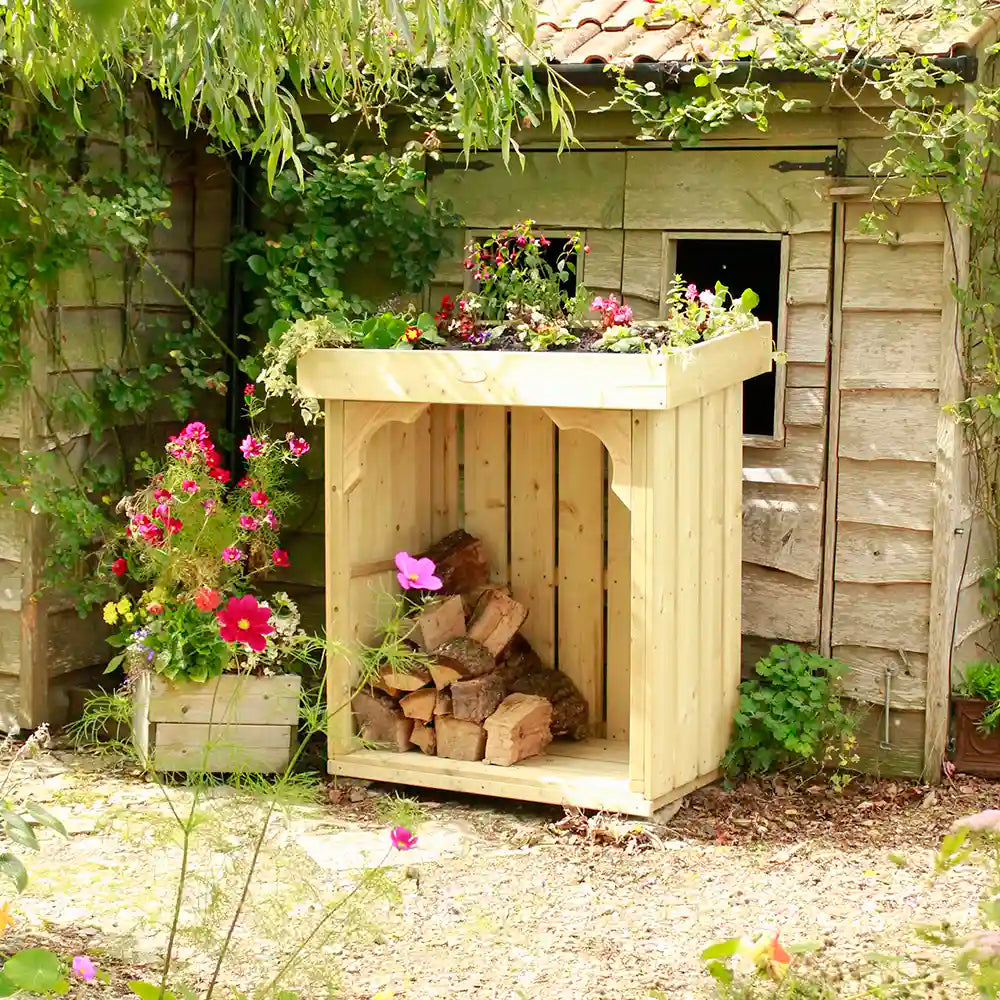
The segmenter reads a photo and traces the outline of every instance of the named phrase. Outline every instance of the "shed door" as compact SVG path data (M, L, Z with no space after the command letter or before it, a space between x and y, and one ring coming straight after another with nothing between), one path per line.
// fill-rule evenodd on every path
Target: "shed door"
M703 288L714 276L742 292L740 269L746 267L749 253L763 270L749 285L762 293L765 275L774 289L772 322L788 363L747 390L745 413L757 417L744 441L744 559L743 628L751 655L761 646L756 639L818 643L825 464L833 209L818 192L820 169L780 172L772 166L780 161L818 163L835 150L827 147L806 149L617 150L564 153L526 153L523 171L513 159L508 173L498 154L479 154L472 160L479 169L448 168L431 180L433 193L450 200L466 221L466 229L456 235L454 256L443 262L431 291L435 306L441 294L459 292L468 276L462 267L462 246L470 234L489 233L529 217L546 230L583 231L591 249L580 276L590 292L621 294L639 317L660 315L665 291L674 273L688 269Z

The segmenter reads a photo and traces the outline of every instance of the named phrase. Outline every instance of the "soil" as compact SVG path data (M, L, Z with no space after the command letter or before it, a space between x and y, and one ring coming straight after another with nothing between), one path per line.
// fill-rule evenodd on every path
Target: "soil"
M642 1000L649 997L706 1000L716 994L698 956L719 939L780 931L783 943L826 942L813 961L852 995L870 952L904 953L924 964L947 956L915 935L916 925L948 918L958 930L973 928L983 873L966 865L934 881L928 878L939 837L956 817L998 804L996 784L963 777L933 789L905 782L856 779L839 793L823 780L803 785L783 781L708 788L690 797L669 821L645 823L475 797L395 789L350 782L321 786L304 778L298 801L289 801L272 814L230 957L223 965L220 996L265 983L318 919L328 918L285 984L307 996L366 1000L388 989L400 1000L477 997L547 1000ZM17 925L2 940L8 952L25 942L93 956L112 981L88 987L90 997L124 997L127 977L151 978L162 961L183 845L173 812L186 817L193 791L152 785L128 765L76 754L56 753L15 764L15 801L28 795L67 821L68 839L42 834L43 850L27 857L29 888L10 902ZM205 989L266 812L266 803L225 786L199 792L176 970L178 981ZM388 829L402 820L417 831L418 846L408 853L392 851ZM957 1000L966 994L952 982L918 992ZM385 864L379 877L363 871Z

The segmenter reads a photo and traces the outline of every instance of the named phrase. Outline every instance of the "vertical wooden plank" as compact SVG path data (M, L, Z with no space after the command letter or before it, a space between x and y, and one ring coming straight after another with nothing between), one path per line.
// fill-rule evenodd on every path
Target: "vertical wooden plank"
M725 411L723 390L704 398L702 402L700 564L700 632L702 644L702 662L698 677L699 693L698 739L699 748L698 776L706 774L718 767L725 745L721 737L724 730L719 724L719 716L725 705L725 663L723 645L723 600L726 482Z
M451 405L435 405L430 408L430 439L431 515L430 532L432 540L436 540L458 527L459 509L458 487L459 481L458 430L458 407Z
M413 424L390 423L388 438L383 434L380 439L383 450L387 449L383 456L387 469L389 504L380 503L381 516L387 520L389 543L382 558L391 558L399 551L417 552L427 543L425 526L430 521L429 472L429 426L426 414ZM422 484L423 496L417 491ZM417 458L423 459L423 470Z
M739 703L739 687L741 675L742 523L742 383L727 388L724 392L724 461L722 624L721 628L723 665L722 669L723 697L719 721L719 745L724 748L729 744L733 718Z
M962 515L960 488L964 473L963 464L974 460L964 454L963 439L953 415L942 408L965 396L961 359L958 353L961 340L960 315L954 295L948 294L942 311L938 383L940 410L937 424L935 494L933 513L932 563L924 738L923 781L939 782L948 738L952 657L960 582L963 570L960 548L964 552L966 543L956 534ZM967 286L970 252L968 228L951 214L948 228L953 237L945 243L944 276L961 288Z
M434 501L432 450L432 418L429 407L413 425L413 470L414 480L411 487L415 493L416 503L413 547L418 550L425 548L433 541L432 532Z
M464 527L468 532L482 540L487 551L494 581L505 584L509 581L507 507L508 490L507 477L507 412L503 407L469 406L464 408Z
M546 665L556 666L555 527L555 427L542 410L518 408L511 412L510 457L510 582L513 596L531 610L521 631Z
M650 413L646 411L634 411L632 415L632 434L630 546L630 625L629 744L629 789L651 799L647 778L646 744L648 739L646 676L650 665L647 656L647 629L648 606L651 599L649 573L655 555L649 548L649 533L651 497L647 456L647 438Z
M605 643L606 698L606 737L611 740L625 740L629 738L630 625L629 605L630 597L630 534L629 511L610 487L610 479L607 491L607 597Z
M353 723L350 707L352 692L352 669L349 646L353 641L350 617L350 529L348 513L348 500L344 490L345 406L343 401L327 400L325 404L325 555L327 654L327 694L329 718L328 739L328 755L332 759L350 752L353 748Z
M664 706L673 718L671 742L674 746L673 765L663 778L675 787L697 778L699 763L700 692L703 687L705 700L710 702L712 682L703 675L709 665L705 662L702 645L701 596L701 524L703 497L702 399L679 406L676 412L676 465L668 480L676 498L676 552L671 579L676 581L676 620L672 635L674 652L662 666L674 672L673 699ZM660 512L658 522L665 520L665 511Z
M837 529L841 387L841 352L843 321L842 303L844 284L845 252L845 211L843 205L834 205L833 287L832 319L829 370L829 396L827 422L827 446L825 475L824 518L820 602L820 651L823 656L831 657L835 585L834 578Z
M603 597L604 447L598 438L581 430L561 430L558 435L558 625L558 668L573 680L588 703L591 736L600 734L604 718L603 689Z

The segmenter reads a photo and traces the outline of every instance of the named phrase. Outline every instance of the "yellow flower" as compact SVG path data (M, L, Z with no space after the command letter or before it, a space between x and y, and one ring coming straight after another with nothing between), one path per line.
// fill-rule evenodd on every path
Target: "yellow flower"
M117 611L123 615L130 611L131 605L129 598L127 596L123 596L117 603Z
M131 613L125 613L124 618L125 622L129 624L133 623L135 619L135 615Z
M5 903L0 906L0 933L4 932L10 927L14 926L15 922L9 911L9 904Z
M112 602L110 602L104 606L103 613L103 619L107 624L112 625L118 621L119 614L117 606Z

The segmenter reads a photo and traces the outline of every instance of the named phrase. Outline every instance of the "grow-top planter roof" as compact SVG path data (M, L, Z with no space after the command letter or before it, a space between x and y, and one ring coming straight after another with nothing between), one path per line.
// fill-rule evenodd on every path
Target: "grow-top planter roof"
M482 350L412 350L318 349L307 352L299 359L298 382L303 392L316 398L392 402L604 409L667 410L771 368L771 325L763 323L759 328L720 336L670 354L619 354L561 351L531 353Z

